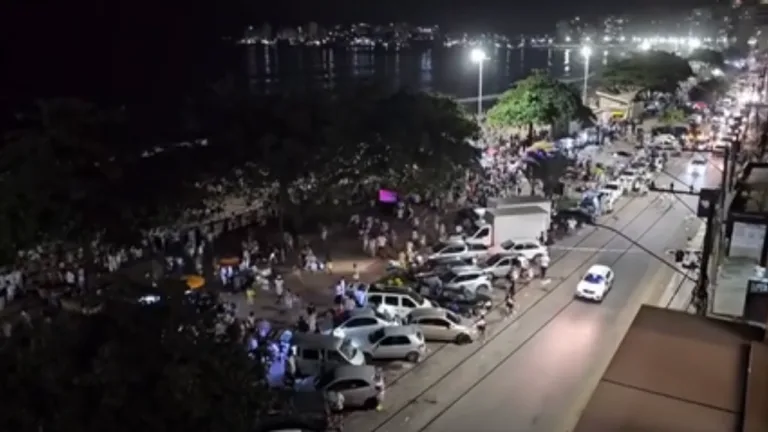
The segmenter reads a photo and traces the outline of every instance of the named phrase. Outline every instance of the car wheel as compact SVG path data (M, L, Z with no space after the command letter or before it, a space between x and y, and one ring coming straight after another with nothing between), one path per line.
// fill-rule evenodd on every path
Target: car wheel
M414 363L418 363L421 357L421 355L417 352L413 351L408 353L405 357L405 359L409 362Z
M470 336L466 334L459 334L456 338L456 344L462 345L467 344L472 342L472 340Z
M364 402L363 408L367 410L372 410L376 409L379 405L379 400L375 397L371 397Z
M364 357L366 364L371 364L373 360L372 354L368 353L364 353Z

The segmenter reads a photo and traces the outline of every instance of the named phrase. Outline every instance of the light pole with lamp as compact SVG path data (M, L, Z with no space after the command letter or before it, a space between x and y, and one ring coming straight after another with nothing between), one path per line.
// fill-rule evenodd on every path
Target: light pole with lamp
M478 92L477 111L478 119L482 114L482 108L483 86L483 64L488 58L486 54L481 48L476 48L471 51L470 58L472 62L478 64Z
M582 47L580 52L584 60L584 75L582 96L582 100L585 106L587 104L588 90L588 84L589 70L590 58L592 54L592 48L587 45Z

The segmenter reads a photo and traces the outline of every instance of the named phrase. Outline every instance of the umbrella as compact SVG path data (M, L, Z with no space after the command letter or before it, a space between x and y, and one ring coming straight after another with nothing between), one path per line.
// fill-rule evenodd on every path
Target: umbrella
M182 280L186 282L188 288L194 290L202 288L205 284L205 280L203 277L196 275L187 275L182 277Z

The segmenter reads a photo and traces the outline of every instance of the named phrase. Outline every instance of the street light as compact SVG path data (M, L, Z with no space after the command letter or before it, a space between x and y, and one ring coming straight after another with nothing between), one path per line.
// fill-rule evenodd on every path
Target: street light
M588 87L589 66L590 58L592 54L592 49L589 45L581 47L581 54L584 59L584 73L583 90L582 97L584 105L587 105Z
M483 62L489 59L486 54L481 48L476 48L471 51L470 56L471 61L478 64L478 92L477 113L479 118L482 114L482 107L483 85Z

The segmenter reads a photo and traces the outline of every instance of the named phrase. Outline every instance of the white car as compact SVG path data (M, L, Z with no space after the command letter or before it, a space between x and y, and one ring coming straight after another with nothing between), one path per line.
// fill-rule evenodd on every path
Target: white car
M707 166L707 160L700 158L695 159L691 160L688 166L688 172L691 176L696 177L702 176L705 174Z
M470 299L476 294L487 295L491 295L492 283L490 275L484 270L478 267L473 268L455 268L444 273L440 277L442 289L446 291L460 292L466 294Z
M384 313L379 312L372 308L360 308L347 311L341 319L330 329L326 330L322 333L331 334L336 337L343 339L347 337L354 340L361 338L380 328L388 326L401 325L400 321Z
M637 180L639 174L634 170L628 168L623 170L620 174L619 179L626 190L627 189L631 188L633 183Z
M427 258L432 260L436 259L452 257L467 258L479 258L489 254L489 250L488 246L481 244L471 244L460 242L448 242L444 243L439 243L432 248L433 253Z
M583 279L577 285L575 296L578 298L601 302L607 293L611 289L614 279L614 274L610 267L603 265L593 265L586 273Z
M604 184L599 191L609 193L615 201L623 195L624 191L624 187L621 182L614 181Z
M508 252L523 256L525 258L530 261L534 261L548 254L548 249L537 240L519 240L517 241L509 240L504 242L500 246L504 252Z

